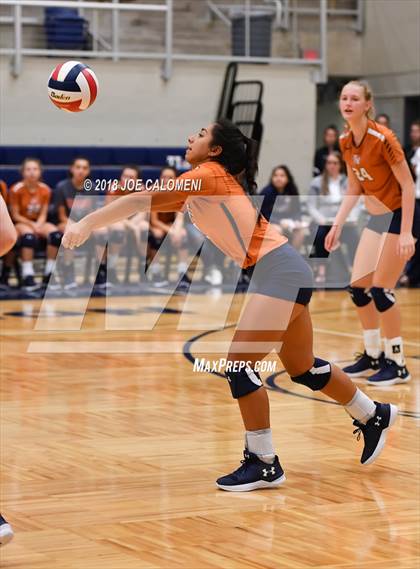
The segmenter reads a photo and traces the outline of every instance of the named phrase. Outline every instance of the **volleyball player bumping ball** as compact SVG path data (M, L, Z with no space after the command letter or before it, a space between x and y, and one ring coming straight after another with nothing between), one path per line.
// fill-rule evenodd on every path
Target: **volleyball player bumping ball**
M363 330L365 348L363 353L358 355L355 362L343 369L351 377L369 376L368 383L378 385L392 385L409 381L410 375L405 364L401 334L401 316L393 291L407 261L414 254L416 241L420 233L420 212L415 205L415 191L414 182L400 144L391 130L373 121L374 111L372 91L366 82L352 81L343 87L339 102L341 114L349 126L340 138L341 151L347 166L348 178L348 190L335 219L333 226L325 240L325 248L331 252L339 241L341 230L347 216L363 193L366 207L371 216L361 236L354 262L350 290ZM381 348L380 323L385 336L385 354Z
M201 180L201 189L187 200L188 193L180 187L176 190L155 192L139 191L123 197L88 215L80 221L67 227L63 240L64 246L71 249L84 243L95 229L110 225L141 210L166 211L179 211L186 207L193 222L214 244L241 266L253 272L253 289L233 336L228 358L232 365L238 362L250 361L253 365L275 349L294 383L303 385L314 391L319 391L341 404L353 419L357 434L364 433L364 447L360 462L366 465L374 461L383 448L388 430L396 420L398 409L394 405L374 402L355 385L345 372L326 360L314 356L312 324L308 307L312 292L312 273L302 258L254 207L248 193L255 193L256 155L256 142L244 136L235 125L226 120L219 120L189 137L186 158L193 168L178 178L180 184L194 180ZM263 488L276 488L285 481L284 473L274 449L270 427L269 398L258 373L251 366L239 371L227 371L226 375L233 396L238 402L246 431L244 458L237 470L216 480L218 488L229 491L248 491Z

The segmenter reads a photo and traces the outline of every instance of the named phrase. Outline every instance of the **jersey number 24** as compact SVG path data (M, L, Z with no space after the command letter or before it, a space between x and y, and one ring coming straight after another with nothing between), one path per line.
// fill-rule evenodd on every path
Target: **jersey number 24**
M363 167L358 169L354 167L352 167L352 169L359 181L362 182L367 181L365 180L373 181L373 179L369 174Z

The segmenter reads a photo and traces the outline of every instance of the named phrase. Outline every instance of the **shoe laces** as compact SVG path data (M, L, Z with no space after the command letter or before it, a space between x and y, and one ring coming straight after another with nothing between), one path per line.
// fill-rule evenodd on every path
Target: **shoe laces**
M356 352L355 351L354 356L357 361L363 358L364 356L365 358L366 353L364 352Z
M244 458L240 461L241 466L239 466L235 473L244 468L246 469L247 465L249 462L250 457L248 454L244 454Z
M357 427L353 432L353 435L357 435L356 440L359 441L361 437L365 425L356 420L355 420L353 424Z

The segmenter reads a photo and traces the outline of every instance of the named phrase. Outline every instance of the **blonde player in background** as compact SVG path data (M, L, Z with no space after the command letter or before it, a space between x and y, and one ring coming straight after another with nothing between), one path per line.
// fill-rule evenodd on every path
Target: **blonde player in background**
M342 116L346 120L348 128L340 138L340 147L348 171L348 190L325 241L325 248L330 252L336 247L345 221L351 210L359 200L362 193L365 197L365 204L370 216L367 226L362 233L354 261L350 290L363 330L365 351L358 355L355 362L343 369L351 378L371 374L367 382L377 385L392 385L409 381L410 375L405 364L401 331L401 315L393 291L408 259L414 254L416 238L420 237L420 211L415 206L414 182L399 141L391 130L371 119L374 115L373 94L367 83L360 81L351 81L342 88L339 104ZM380 324L385 335L385 354L381 350Z

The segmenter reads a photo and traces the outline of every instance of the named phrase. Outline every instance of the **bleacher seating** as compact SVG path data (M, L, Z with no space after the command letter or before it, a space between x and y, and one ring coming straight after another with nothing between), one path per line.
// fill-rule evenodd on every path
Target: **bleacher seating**
M88 30L89 22L80 16L77 9L52 7L45 9L45 17L44 24L46 35L48 49L74 49L79 50L88 49L88 40L89 42Z
M136 164L141 168L143 179L157 179L161 167L168 163L168 156L184 157L185 147L157 147L153 148L143 147L90 147L28 146L0 146L0 176L9 186L20 179L20 166L24 159L28 157L38 158L42 162L43 170L43 180L52 187L67 176L69 164L76 156L83 156L89 159L92 165L91 179L113 179L118 178L122 167L126 164Z

